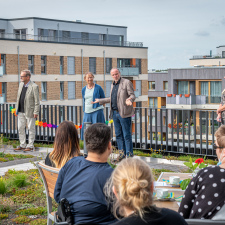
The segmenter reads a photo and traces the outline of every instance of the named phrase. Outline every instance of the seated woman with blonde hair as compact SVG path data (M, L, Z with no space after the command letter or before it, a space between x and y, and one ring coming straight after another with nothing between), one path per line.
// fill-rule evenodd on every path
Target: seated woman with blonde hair
M128 158L121 161L116 168L112 174L111 178L107 183L105 187L105 192L110 201L112 200L114 205L113 210L114 216L119 219L120 216L124 217L123 219L113 224L116 225L138 225L144 225L148 224L155 225L157 224L172 225L176 224L177 225L187 224L183 218L176 212L169 209L164 208L160 209L153 205L153 187L154 189L153 176L151 170L148 164L143 161L139 159L132 158ZM113 195L111 190L113 190L114 195Z
M79 143L78 134L77 130L72 122L68 121L61 122L57 129L56 132L54 143L54 147L53 151L49 154L47 156L45 160L45 164L52 167L61 168L66 164L66 162L75 157L80 155L80 150Z

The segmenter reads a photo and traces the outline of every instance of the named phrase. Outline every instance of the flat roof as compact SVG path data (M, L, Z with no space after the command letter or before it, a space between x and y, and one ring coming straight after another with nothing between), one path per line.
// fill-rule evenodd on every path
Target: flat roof
M44 18L36 17L25 17L21 18L14 18L10 19L0 18L0 20L12 21L15 20L27 20L32 19L36 20L34 19L39 20L45 20L59 22L74 23L88 25L106 26L111 27L124 28L128 28L125 26L110 25L102 24L88 23L84 22L72 21L63 20L55 19Z

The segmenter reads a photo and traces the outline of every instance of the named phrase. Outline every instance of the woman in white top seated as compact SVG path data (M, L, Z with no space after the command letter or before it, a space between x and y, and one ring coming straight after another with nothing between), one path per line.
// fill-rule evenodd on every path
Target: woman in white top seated
M105 98L105 95L103 90L101 86L93 82L94 78L94 75L90 72L89 72L85 74L84 78L87 83L87 85L86 86L82 88L83 108L83 112L84 112L82 128L81 133L81 140L83 140L83 128L84 122L91 122L92 124L97 123L105 123L105 119L104 115L103 110L104 107L98 103L92 104L92 102L94 102L96 98Z

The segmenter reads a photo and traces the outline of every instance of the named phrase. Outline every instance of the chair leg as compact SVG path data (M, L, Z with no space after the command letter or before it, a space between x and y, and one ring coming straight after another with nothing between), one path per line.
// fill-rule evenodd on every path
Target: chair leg
M48 217L47 221L47 225L52 225L52 220Z

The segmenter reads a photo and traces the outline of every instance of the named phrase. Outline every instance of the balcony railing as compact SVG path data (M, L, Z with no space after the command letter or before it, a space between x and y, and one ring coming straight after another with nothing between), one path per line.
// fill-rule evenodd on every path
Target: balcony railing
M213 150L212 145L214 142L214 134L220 125L216 120L216 111L184 110L177 110L164 108L160 109L144 108L136 107L134 116L132 118L132 135L133 147L136 149L142 149L149 153L150 149L154 149L160 152L201 155L216 157L215 151ZM81 106L70 106L48 105L41 105L38 120L43 122L47 126L38 125L35 127L36 131L35 141L48 142L54 142L56 128L62 121L67 120L71 121L78 126L82 124L83 116L83 111ZM0 104L0 133L12 139L18 139L17 124L17 118L9 111L10 107L16 108L14 104ZM107 106L104 110L106 120L109 121L109 109ZM113 143L116 147L115 137L112 136ZM112 134L113 136L113 123L111 123ZM80 129L78 129L78 133L80 134Z
M47 36L42 36L27 34L28 35L23 34L19 34L5 33L1 33L0 35L0 39L5 39L24 40L28 40L44 42L55 42L66 43L79 44L98 45L115 46L134 47L143 47L143 42L138 42L120 41L102 40L88 39L70 38L65 37Z
M119 69L122 76L138 76L139 74L139 67L120 67Z
M222 56L220 55L195 55L190 59L209 59L222 58Z
M189 97L185 97L185 95L180 96L180 95L173 95L170 97L167 96L166 103L169 104L186 105L196 105L213 104L219 104L221 101L221 96L214 96L196 95L190 95Z

